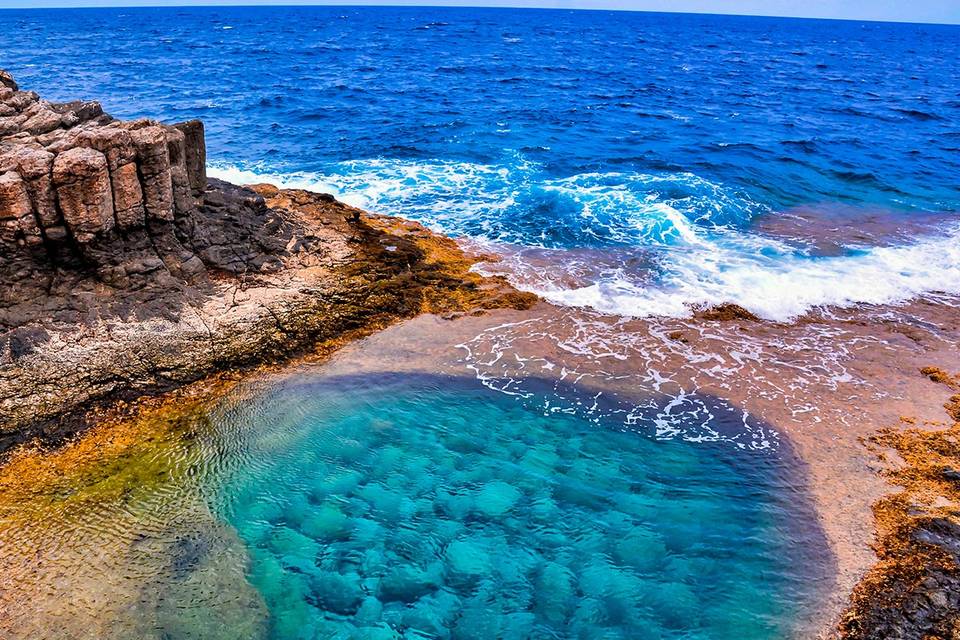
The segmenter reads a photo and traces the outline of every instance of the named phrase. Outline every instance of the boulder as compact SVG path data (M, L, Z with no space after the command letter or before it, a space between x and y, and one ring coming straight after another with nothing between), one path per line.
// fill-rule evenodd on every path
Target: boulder
M23 126L27 119L27 117L21 114L17 114L4 117L0 117L0 138L2 138L18 133L22 130Z
M341 615L354 615L360 607L365 595L361 583L360 575L354 574L343 574L332 572L318 572L310 577L311 590L320 608Z
M50 104L50 107L55 111L65 117L69 117L75 123L83 123L103 115L103 110L101 104L95 101L80 101L78 100L65 103Z
M39 101L39 95L32 91L16 91L4 99L4 103L14 108L18 113L24 111Z
M378 597L381 602L397 601L407 603L411 603L437 590L442 582L442 566L436 564L424 568L414 565L401 565L395 567L383 577L379 585Z
M521 492L513 486L505 482L499 481L493 481L483 486L477 493L474 500L474 508L475 512L485 517L493 519L502 518L513 509L522 496Z
M22 129L34 135L38 135L47 133L61 126L61 115L51 109L47 106L41 104L36 110L21 126Z
M10 73L4 70L0 69L0 86L8 88L14 91L18 91L18 86Z

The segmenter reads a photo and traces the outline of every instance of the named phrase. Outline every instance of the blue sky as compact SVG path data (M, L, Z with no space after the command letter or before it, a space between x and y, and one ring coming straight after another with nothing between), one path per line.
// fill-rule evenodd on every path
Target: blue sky
M526 0L350 0L342 2L293 0L149 0L0 0L0 7L121 6L205 5L324 4L375 5L382 4L401 5L508 6L611 9L786 16L960 24L960 0L548 0L544 1Z

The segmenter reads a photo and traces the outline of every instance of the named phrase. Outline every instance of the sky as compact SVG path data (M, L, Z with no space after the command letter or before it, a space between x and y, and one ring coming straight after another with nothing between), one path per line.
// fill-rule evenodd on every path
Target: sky
M760 15L910 22L924 22L960 24L960 0L541 0L348 0L344 1L304 0L10 0L0 0L0 8L74 7L81 6L157 6L254 5L278 4L287 5L317 5L330 4L353 5L503 6L548 8L605 9Z

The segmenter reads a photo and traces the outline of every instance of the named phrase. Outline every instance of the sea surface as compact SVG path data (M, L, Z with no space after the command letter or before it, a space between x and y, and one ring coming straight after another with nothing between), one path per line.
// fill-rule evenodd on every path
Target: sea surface
M0 550L23 618L23 637L82 637L90 623L102 638L369 638L673 638L719 640L811 637L834 579L831 552L812 506L806 470L779 428L817 428L824 443L895 394L851 365L860 353L872 354L873 370L889 369L878 354L906 354L918 332L877 337L865 317L936 333L960 283L960 27L586 11L248 7L0 11L0 67L49 100L99 99L115 117L205 121L211 175L237 182L269 182L324 191L375 212L413 218L503 259L479 266L555 303L510 316L446 320L424 317L349 348L330 363L237 391L202 416L172 422L111 464L71 474L0 514ZM762 318L790 324L714 322L690 319L699 308L725 303L738 304ZM839 446L826 464L851 464ZM920 296L934 307L895 307Z
M816 307L898 302L928 291L960 292L960 56L960 27L640 13L415 8L263 7L5 11L0 14L0 66L10 69L21 84L54 101L96 97L117 117L148 116L171 122L197 117L205 121L212 174L238 181L267 180L328 191L373 211L416 218L439 230L493 246L508 257L501 266L516 283L559 303L630 316L689 315L694 306L733 302L772 320L791 320Z

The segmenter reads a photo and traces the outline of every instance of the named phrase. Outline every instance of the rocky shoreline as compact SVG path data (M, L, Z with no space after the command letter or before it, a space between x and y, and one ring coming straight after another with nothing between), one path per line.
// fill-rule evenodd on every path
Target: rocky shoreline
M463 254L452 240L436 236L417 224L363 213L323 194L281 190L264 185L251 189L206 178L203 124L197 120L168 127L151 120L117 122L92 101L53 105L18 87L8 73L0 72L0 414L0 453L36 437L53 444L89 426L88 412L95 407L169 390L222 371L281 361L350 330L378 326L425 311L445 312L504 306L528 307L536 298L513 290L502 280L479 277L468 270L475 260Z
M937 367L925 367L919 373L952 391L943 406L949 420L944 424L919 424L915 418L901 417L901 425L883 429L865 441L865 446L885 465L884 476L901 490L878 501L873 507L878 537L873 547L880 559L855 588L838 626L839 638L854 640L876 640L916 638L949 640L960 636L960 514L960 410L960 380Z
M469 270L482 256L469 257L452 241L411 222L362 212L323 194L258 185L242 187L206 177L204 127L198 120L169 126L150 120L121 122L104 113L96 102L49 103L20 88L0 69L0 458L22 442L57 445L96 424L106 408L179 389L221 373L276 363L425 312L445 314L496 308L527 309L537 298L517 291L500 278L484 278ZM946 406L954 426L944 431L887 429L866 443L886 462L907 461L884 473L905 491L876 503L879 562L854 591L850 606L832 636L843 638L960 638L960 603L957 599L960 530L955 509L959 460L954 435L959 417L954 396ZM746 311L729 305L700 313L697 322L756 322ZM948 374L935 380L956 390L960 384ZM687 342L687 331L670 331L668 340Z

